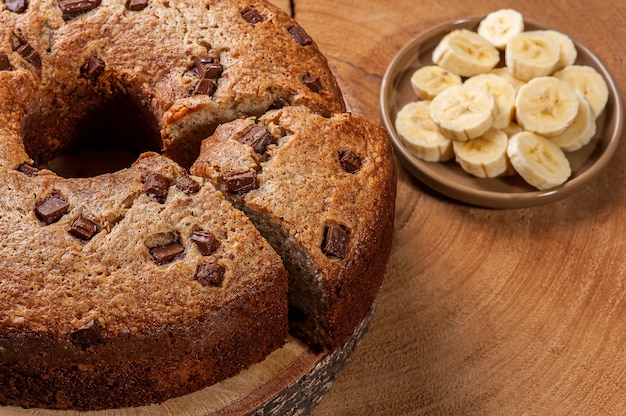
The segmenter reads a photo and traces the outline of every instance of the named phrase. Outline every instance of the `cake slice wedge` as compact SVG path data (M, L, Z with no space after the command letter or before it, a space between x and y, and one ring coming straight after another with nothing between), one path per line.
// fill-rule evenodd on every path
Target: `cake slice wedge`
M291 333L315 348L331 350L342 344L361 321L375 300L385 272L391 245L396 187L396 174L390 144L383 128L360 117L344 113L323 117L301 106L294 106L268 112L259 118L242 118L220 126L213 135L203 141L200 156L190 170L193 174L207 178L232 201L233 205L243 210L282 258L289 275L289 313Z

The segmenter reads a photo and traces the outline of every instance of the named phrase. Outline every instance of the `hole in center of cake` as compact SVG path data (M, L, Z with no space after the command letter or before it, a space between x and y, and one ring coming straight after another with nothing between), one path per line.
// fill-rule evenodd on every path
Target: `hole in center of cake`
M24 140L27 151L39 168L46 168L65 178L92 177L121 170L129 167L136 161L140 154L148 151L161 152L162 144L158 124L151 113L129 95L117 95L88 109L81 118L71 113L65 122L58 121L56 127L52 127L45 120L39 120L38 126L31 126ZM52 128L56 128L58 133L52 133Z

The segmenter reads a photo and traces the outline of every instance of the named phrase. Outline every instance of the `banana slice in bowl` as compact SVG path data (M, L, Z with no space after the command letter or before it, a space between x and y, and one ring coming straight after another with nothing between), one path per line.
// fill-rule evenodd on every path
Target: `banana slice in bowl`
M557 136L564 132L572 123L578 113L579 102L576 90L566 82L550 76L542 76L532 79L520 88L517 94L515 103L517 123L525 130L547 137Z
M524 179L527 182L539 190L547 190L563 184L571 176L571 168L569 162L564 153L558 146L548 139L544 137L528 131L523 131L512 136L508 142L506 152L512 165L515 169Z
M384 76L381 88L380 101L383 122L388 129L397 157L410 173L427 186L448 197L467 204L493 208L515 208L528 207L557 201L583 189L608 165L620 142L623 130L624 111L617 87L608 70L592 52L569 35L576 52L559 45L560 52L551 76L556 76L564 62L568 62L565 67L579 66L591 69L600 76L606 86L606 100L602 111L595 120L595 133L584 126L589 120L588 108L583 106L576 84L594 83L595 76L588 69L572 71L569 82L566 78L568 70L558 78L569 83L575 91L575 100L581 108L563 132L554 131L550 140L564 151L571 173L564 183L545 189L539 189L526 181L520 174L482 178L466 172L455 157L443 162L428 162L416 156L394 126L398 112L408 103L419 100L411 85L411 78L418 69L427 66L438 66L433 60L433 52L445 36L456 30L476 31L486 16L477 16L450 21L427 30L411 40L400 50L391 62ZM566 41L555 36L549 31L562 32L545 24L525 19L524 30L541 32L554 43L561 44ZM527 83L516 78L507 67L503 56L500 62L488 72L508 79L513 85L516 92ZM604 93L600 89L597 107L602 105ZM592 101L596 93L585 98L593 111ZM462 76L463 85L472 77ZM515 114L512 118L512 126L517 122ZM510 125L499 130L508 131ZM480 164L480 159L469 164Z
M511 38L520 33L524 32L525 26L523 15L515 9L500 9L487 14L480 22L477 29L477 33L495 46L498 50L504 50Z

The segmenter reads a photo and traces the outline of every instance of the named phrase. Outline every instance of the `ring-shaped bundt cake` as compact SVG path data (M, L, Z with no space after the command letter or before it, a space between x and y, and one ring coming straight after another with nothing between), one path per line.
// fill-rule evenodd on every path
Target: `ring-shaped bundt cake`
M343 343L369 310L380 286L390 251L395 195L395 171L390 147L383 128L346 112L341 90L314 42L294 20L264 0L0 0L0 404L50 408L97 409L144 405L189 393L233 375L265 357L285 342L288 330L314 348L332 350ZM122 147L134 153L132 165L95 175L64 175L52 169L54 158L84 146L96 149Z

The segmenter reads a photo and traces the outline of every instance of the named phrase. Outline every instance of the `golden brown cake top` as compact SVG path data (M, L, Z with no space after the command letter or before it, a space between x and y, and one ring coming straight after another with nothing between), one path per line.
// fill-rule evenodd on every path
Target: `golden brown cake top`
M303 28L276 7L268 3L248 0L215 1L205 2L192 0L150 1L144 7L132 6L124 0L111 0L75 2L66 0L30 0L24 10L10 11L4 2L0 3L0 27L11 28L0 33L0 55L5 56L9 67L0 70L1 85L23 83L28 92L16 95L0 85L0 98L20 106L18 114L0 113L0 119L22 117L23 136L30 155L40 163L72 141L75 127L85 115L104 103L121 96L130 96L135 103L147 110L146 122L154 124L157 132L161 131L163 143L167 153L179 162L190 163L194 151L186 148L188 140L196 141L208 135L217 124L247 114L263 114L268 108L292 104L304 104L326 115L345 109L342 96L324 58Z
M0 320L2 330L25 328L36 332L69 333L94 319L111 334L131 333L140 328L147 331L169 325L193 324L222 307L228 309L231 303L244 302L250 294L285 278L281 261L241 212L234 210L218 191L200 178L191 177L170 160L155 154L145 154L129 169L93 178L67 180L42 170L34 178L20 171L0 171L0 238L2 249L0 260Z

